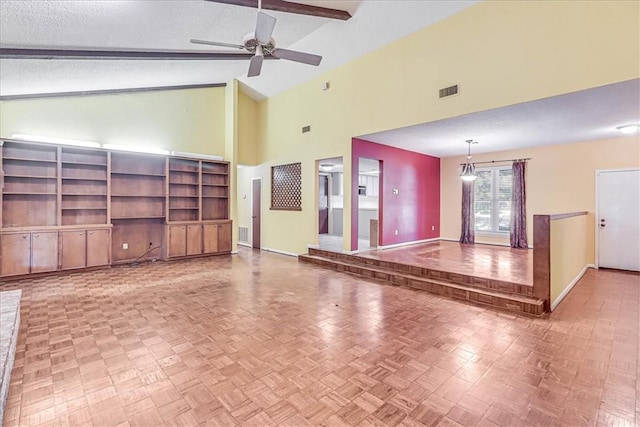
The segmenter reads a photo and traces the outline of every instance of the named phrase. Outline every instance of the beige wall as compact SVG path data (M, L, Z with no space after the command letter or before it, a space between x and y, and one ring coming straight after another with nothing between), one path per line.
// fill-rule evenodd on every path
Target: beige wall
M550 214L580 211L589 211L588 221L593 224L595 205L595 170L640 167L640 136L631 136L614 139L548 146L474 155L473 160L477 162L495 160L532 157L527 163L526 175L528 244L533 245L533 214ZM461 187L459 164L466 158L462 156L441 159L441 237L445 238L458 239L460 235ZM587 230L587 245L590 254L589 263L594 263L594 229L590 226ZM508 243L508 237L504 239L493 239L476 235L476 242Z
M122 145L149 146L176 151L225 156L225 87L164 91L132 92L119 94L60 97L20 100L0 101L0 136L6 138L15 133L69 139L75 139Z
M594 228L593 217L581 216L550 221L550 258L551 262L550 285L551 307L558 303L558 299L589 264L593 264L593 254L590 250L588 239Z
M637 36L640 4L636 2L546 1L484 1L445 20L260 103L258 109L260 152L258 166L249 174L263 177L264 194L269 194L269 166L301 161L303 165L303 212L264 212L264 246L294 253L305 253L307 245L317 241L316 159L343 157L346 177L350 177L351 138L363 134L442 119L636 78L640 76L640 43ZM444 100L438 99L438 89L454 83L460 83L461 94ZM347 202L344 211L344 235L350 236L350 206ZM458 237L457 226L443 213L449 224L443 236ZM556 209L557 202L550 199L548 205L544 198L536 207L545 211ZM448 215L458 217L456 196ZM331 81L331 90L321 91L321 82ZM345 182L345 200L350 200L350 182ZM301 126L311 125L311 132L302 134ZM450 203L448 195L443 197L443 203ZM542 178L541 187L547 185L546 178ZM348 238L343 247L348 250Z

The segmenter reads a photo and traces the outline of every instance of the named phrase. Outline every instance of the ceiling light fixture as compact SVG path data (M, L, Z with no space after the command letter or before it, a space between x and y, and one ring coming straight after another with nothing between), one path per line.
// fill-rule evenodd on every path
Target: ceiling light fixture
M640 123L626 125L618 126L616 129L623 134L631 134L637 132L640 128Z
M471 157L470 150L471 144L477 144L478 142L471 139L465 141L468 145L468 152L467 159L466 163L462 166L462 172L460 176L462 180L470 182L474 181L478 177L475 173L475 166L471 161Z
M330 164L326 163L328 164L320 164L319 168L320 168L321 171L323 171L327 172L333 170L333 169L335 165L334 164Z

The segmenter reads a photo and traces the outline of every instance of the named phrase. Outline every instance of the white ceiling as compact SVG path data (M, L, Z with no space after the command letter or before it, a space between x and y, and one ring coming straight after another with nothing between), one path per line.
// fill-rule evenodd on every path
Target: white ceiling
M319 68L283 60L265 62L261 77L246 78L248 60L220 61L51 60L29 59L0 59L0 95L8 95L200 84L224 83L236 78L240 79L242 89L258 100L276 94L464 9L478 1L352 0L335 1L329 0L303 1L298 2L350 11L353 16L350 20L343 21L296 14L266 11L278 19L273 35L278 46L323 55L323 60ZM7 48L48 48L190 50L226 50L188 43L193 38L241 44L244 35L254 31L257 9L196 0L0 0L0 46ZM236 49L225 49L234 53Z
M238 78L244 91L259 100L274 95L471 6L478 1L390 0L296 0L305 3L350 11L354 17L346 21L269 11L278 20L273 34L278 46L323 55L322 64L316 67L285 61L265 61L261 77L246 78L247 60L223 61L64 60L0 59L0 96L10 95L222 83ZM2 47L171 50L214 50L205 46L189 44L190 37L238 44L255 27L256 9L198 0L0 0L0 43ZM440 157L466 154L466 138L480 141L472 148L475 153L496 151L545 144L555 144L619 136L614 128L620 124L640 122L640 86L639 79L603 87L401 129L361 136L365 139Z
M615 127L628 124L640 123L640 78L627 81L567 94L433 122L361 136L362 139L439 157L466 154L467 148L466 140L472 139L480 143L471 147L472 153L485 153L541 145L549 145L612 138L622 136Z

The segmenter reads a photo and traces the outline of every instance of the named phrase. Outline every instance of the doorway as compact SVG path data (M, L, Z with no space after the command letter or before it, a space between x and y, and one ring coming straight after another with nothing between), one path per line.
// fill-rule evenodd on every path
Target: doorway
M596 235L597 261L598 267L626 270L640 271L640 169L626 169L624 170L605 170L596 172Z
M261 196L262 178L253 178L252 181L251 216L252 240L252 248L261 249Z
M318 160L318 223L317 227L318 239L318 246L322 249L338 252L342 252L343 238L343 162L342 157L330 158Z

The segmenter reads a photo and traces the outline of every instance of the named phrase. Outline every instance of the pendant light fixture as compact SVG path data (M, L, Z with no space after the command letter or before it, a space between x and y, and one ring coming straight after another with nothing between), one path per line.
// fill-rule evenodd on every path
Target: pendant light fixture
M478 177L475 173L475 165L471 161L471 157L470 150L471 144L477 144L478 142L471 139L465 141L468 145L468 152L467 159L466 163L462 166L462 172L460 176L462 180L470 182L474 181Z

